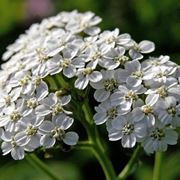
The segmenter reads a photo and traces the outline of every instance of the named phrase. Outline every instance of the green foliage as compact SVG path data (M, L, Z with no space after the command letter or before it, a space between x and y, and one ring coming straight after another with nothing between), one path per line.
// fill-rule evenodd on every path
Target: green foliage
M180 165L179 167L180 152L178 151L176 152L174 152L170 155L168 155L168 152L167 152L162 155L164 155L163 157L161 171L161 179L159 180L174 180L178 179L179 176L180 178ZM147 180L151 180L153 175L152 176L153 170L152 166L151 166L146 162L144 160L142 165L136 170L135 177L136 180L142 180L146 179Z
M11 29L12 29L14 25L23 19L24 13L24 5L23 0L1 0L0 3L0 35L5 33Z
M32 166L25 160L21 161L14 161L13 163L9 163L0 168L1 180L12 180L13 177L13 180L33 180L31 179L40 180L50 180L50 178L48 178L46 174L45 174L40 170L33 167L35 166ZM63 179L70 180L74 180L76 179L81 180L82 178L80 174L80 172L77 166L76 165L69 162L62 162L57 161L59 162L46 162L50 168L54 173L60 177L63 177Z

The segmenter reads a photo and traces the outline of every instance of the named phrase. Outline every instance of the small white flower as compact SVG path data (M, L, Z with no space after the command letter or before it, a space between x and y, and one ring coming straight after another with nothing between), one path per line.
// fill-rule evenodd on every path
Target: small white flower
M174 130L159 123L155 123L157 124L152 128L148 129L149 131L147 136L142 144L144 148L147 153L152 153L158 151L166 151L167 149L167 145L173 145L177 144L178 134Z
M176 98L172 96L169 96L164 99L166 100L161 100L157 102L155 110L158 116L158 119L163 123L166 125L167 124L173 124L178 126L178 124L180 124L179 120L180 110L180 106L178 105L177 104L177 100Z
M96 124L99 125L104 123L108 121L112 121L118 117L120 115L122 115L128 113L128 111L126 110L124 110L120 107L122 106L113 106L109 100L107 100L103 102L97 107L95 107L96 112L94 116L93 115L93 119L94 119Z
M3 113L3 115L1 115L0 122L0 127L3 127L4 126L7 131L12 132L16 132L18 130L18 126L16 125L20 122L18 121L22 121L25 117L23 110L23 100L19 100L16 105L17 106L10 108L12 109L5 109Z
M49 74L53 75L58 73L62 71L63 71L63 73L66 77L71 78L76 75L76 68L83 68L85 63L84 62L83 60L80 60L80 58L76 58L77 52L78 52L77 49L73 49L67 48L69 49L64 49L62 52L63 56L60 56L59 54L53 57L54 58L50 61L48 61L48 69Z
M76 13L73 18L70 19L66 26L66 29L71 32L74 33L78 33L82 31L83 31L88 34L93 35L91 36L98 34L100 32L100 28L94 26L101 22L101 18L97 16L93 15L95 14L91 12L87 12L83 14L79 13Z
M156 121L154 113L154 109L155 109L154 105L156 104L157 100L158 97L154 96L153 97L149 96L145 99L145 105L141 106L142 107L137 107L132 110L132 119L136 122L138 122L142 120L143 120L145 124L146 123L148 127L151 127L155 125L155 121ZM154 98L156 99L153 99Z
M34 87L32 82L32 78L30 72L28 71L21 71L17 72L14 76L15 77L12 77L8 83L8 87L9 86L12 88L16 87L18 88L20 93L25 94L29 94L29 95L33 93L34 91Z
M153 51L154 51L155 47L155 44L153 42L146 40L141 41L138 45L135 41L134 43L130 50L129 49L129 54L132 59L142 59L143 57L142 53L143 54L149 53Z
M144 76L144 71L141 67L141 65L139 61L137 60L132 60L134 61L129 61L124 65L125 67L125 69L120 69L119 73L119 77L120 76L122 81L127 83L127 85L134 87L136 87L142 84Z
M121 139L121 143L124 148L131 148L135 146L136 142L141 142L145 136L146 134L146 124L141 122L134 122L131 117L131 116L130 112L129 114L124 116L120 116L117 118L112 122L112 127L114 127L110 130L109 131L109 140L112 141L116 141Z
M118 87L118 91L114 92L110 97L110 98L112 105L121 105L122 110L127 111L129 111L130 110L132 105L135 106L136 106L136 103L139 103L140 99L138 96L138 95L143 93L145 89L141 86L134 88L128 88L125 86L121 85Z
M119 77L118 70L113 70L109 71L101 70L101 72L103 79L102 79L98 82L95 83L91 82L90 84L95 90L96 88L95 94L94 92L94 97L98 102L102 102L108 99L111 94L117 90L119 85L120 85L120 79Z
M75 82L75 84L74 84L76 88L81 89L85 89L87 86L89 82L89 81L94 83L98 82L103 78L101 73L100 72L95 70L94 67L90 66L90 68L88 65L87 67L78 69L77 75L78 77Z
M13 108L15 106L15 102L18 98L20 96L20 92L18 88L14 88L9 94L3 91L0 92L0 98L1 96L0 101L0 109L3 111L4 108L8 109L9 107L10 109Z
M121 65L124 65L129 59L125 54L124 56L125 52L125 48L121 47L115 47L117 48L112 48L105 54L105 58L101 61L99 62L100 66L101 66L109 70L115 69Z
M11 153L12 158L15 160L20 160L24 158L24 148L19 145L16 141L16 140L15 136L12 133L6 132L5 131L2 137L3 141L1 145L1 150L2 148L3 155L7 155L7 154Z
M35 149L39 147L40 147L40 140L41 136L38 132L39 127L43 121L45 119L42 117L38 117L34 114L29 115L31 116L26 117L26 119L22 122L20 122L19 128L19 132L15 135L16 139L16 143L17 141L20 146L27 146L32 148L30 149ZM26 149L27 151L27 148Z
M179 100L180 98L180 87L177 83L177 81L168 81L162 85L159 86L154 88L149 89L144 93L149 95L147 96L152 96L150 97L157 100L161 99L162 100L166 100L165 98L169 96L173 96Z
M59 141L63 141L65 144L70 145L74 145L76 144L78 140L78 136L77 133L71 131L66 133L65 130L66 130L72 125L73 121L73 119L63 114L64 115L60 115L56 117L58 118L54 118L52 122L48 121L45 121L40 125L39 130L40 128L40 133L43 135L40 140L41 145L46 148L51 148L55 144L57 140Z
M57 115L65 113L66 114L72 114L72 112L65 110L64 107L65 106L70 102L71 98L70 94L69 96L65 96L59 99L54 93L51 93L47 96L49 97L44 98L40 103L41 104L37 106L36 111L37 116L45 116L49 114L52 114L53 116L57 116Z

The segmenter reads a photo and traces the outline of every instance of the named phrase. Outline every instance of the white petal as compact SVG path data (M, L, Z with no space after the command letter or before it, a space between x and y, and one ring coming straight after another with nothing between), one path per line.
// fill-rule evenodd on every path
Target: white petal
M88 27L90 28L86 28L84 32L89 35L92 36L99 34L101 30L100 29L99 27Z
M159 97L159 95L157 94L149 94L146 98L145 102L147 103L145 104L152 106L158 101Z
M61 103L62 106L67 105L71 100L71 95L66 95L68 96L64 96L60 99Z
M105 113L101 112L100 113L96 113L93 117L93 118L95 121L96 125L98 125L102 124L107 121L108 118Z
M149 53L153 51L154 51L155 47L155 44L154 43L150 41L144 40L145 41L141 41L139 44L139 48L141 49L141 53Z
M20 160L24 158L24 149L21 147L17 147L13 148L11 152L11 156L12 156L14 160Z
M68 116L64 115L61 115L57 116L56 120L53 119L53 121L55 121L57 126L58 126L62 129L66 130L67 129L73 124L74 120L74 119Z
M63 69L63 73L66 77L70 78L74 77L76 73L76 69L75 66L71 65L67 66L69 67Z
M118 130L110 132L108 136L109 136L109 140L112 141L116 141L121 139L122 137L122 132L120 131L116 131Z
M35 149L39 147L40 147L40 137L42 137L38 134L37 134L33 136L32 136L28 144L29 146Z
M169 145L173 145L177 144L178 136L177 132L174 131L170 129L167 129L165 132L166 136L165 134L165 139L166 143L171 144Z
M145 119L147 123L148 127L151 127L155 125L155 122L156 120L153 114L148 114L150 115L145 116Z
M42 136L40 140L40 143L43 147L47 148L51 148L53 145L54 147L54 145L56 141L56 139L54 138L50 138L52 137L48 136L44 135L46 136Z
M142 81L140 78L136 78L132 76L129 76L126 81L127 84L131 87L136 87L140 85L141 85Z
M50 108L44 105L40 105L38 106L37 106L36 110L36 114L39 116L45 116L51 113L51 110L49 109Z
M64 137L63 140L64 143L68 145L72 145L70 146L76 145L79 138L78 134L74 132L70 131L71 132L67 132Z
M51 132L54 128L54 124L52 122L48 121L45 121L40 125L39 130L45 133L47 133Z
M83 76L81 77L79 77L75 82L75 87L79 89L85 89L87 86L89 81L87 77L85 76L86 77Z
M103 90L105 89L99 89L101 90L96 90L94 94L94 98L99 102L102 102L106 100L106 98L107 100L110 95L110 92L108 91Z
M123 34L122 34L118 37L117 44L123 45L128 43L131 39L130 35L126 33L125 33Z
M125 69L130 73L138 71L141 69L141 65L139 61L137 60L132 60L134 61L130 61L125 64Z
M9 117L5 116L6 117L0 117L0 127L2 127L6 125L7 125L10 120Z
M124 123L125 121L126 123L126 120L124 116L119 116L115 118L112 122L113 123L111 123L113 128L117 130L122 130Z
M152 139L150 138L148 138L148 140L147 138L143 144L143 146L144 148L147 153L153 153L154 152L154 148Z
M131 135L127 135L123 136L121 142L123 147L126 148L131 148L135 146L136 142L136 138L134 134L129 134Z
M144 117L145 116L141 109L140 108L137 108L133 109L133 110L131 114L131 117L134 122L136 122L141 121Z
M3 155L7 155L10 151L11 153L12 147L11 143L3 142L1 146L2 152L3 150Z
M38 87L37 85L36 92L36 97L37 97L39 101L45 98L48 94L48 87L46 83L44 82L42 82Z
M103 78L101 73L97 71L92 72L89 76L89 80L92 82L97 82L101 80Z
M20 132L16 134L15 139L18 145L21 146L25 146L27 143L28 145L28 143L30 140L30 138L28 138L26 132L24 131L25 132Z
M130 49L129 52L129 54L132 59L139 60L143 58L143 55L142 54L138 52L133 49Z

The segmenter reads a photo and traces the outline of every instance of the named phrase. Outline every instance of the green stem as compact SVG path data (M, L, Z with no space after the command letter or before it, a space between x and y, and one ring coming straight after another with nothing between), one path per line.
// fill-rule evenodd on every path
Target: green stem
M89 130L89 141L92 142L92 151L99 162L102 168L106 178L106 180L115 180L117 179L116 176L114 169L112 165L112 163L108 157L104 149L97 129L93 122L93 116L87 99L86 98L82 107L86 121L85 128Z
M76 144L76 148L81 149L91 149L92 147L92 143L89 141L79 141L77 145Z
M118 176L118 178L119 180L123 180L127 178L130 174L132 170L135 163L137 163L137 160L140 154L141 150L141 146L139 145L138 145L133 154L131 157L131 158L124 168L120 173Z
M153 180L160 180L161 178L160 179L161 174L161 170L162 158L162 152L156 152L155 157L154 167L153 174Z
M30 154L26 156L26 160L32 165L38 168L42 171L53 180L61 180L63 179L56 176L56 175L51 172L48 166L45 165L47 164L45 164L34 154Z
M61 74L57 74L53 77L57 80L57 82L62 88L69 89L70 87L69 83L66 82Z

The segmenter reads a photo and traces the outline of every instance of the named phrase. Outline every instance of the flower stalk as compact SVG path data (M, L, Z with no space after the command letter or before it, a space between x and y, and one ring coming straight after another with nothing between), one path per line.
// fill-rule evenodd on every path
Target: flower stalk
M48 166L44 163L34 154L30 154L26 156L26 160L32 165L35 167L37 167L39 169L50 178L53 180L62 180L62 178L58 177L53 173L51 172Z
M91 149L93 153L97 159L101 166L105 175L106 179L107 180L115 180L116 178L116 174L115 172L112 164L106 153L104 148L102 144L102 141L99 135L98 130L94 124L93 121L93 116L91 110L89 106L88 99L85 99L85 101L82 107L86 121L85 126L87 127L85 128L90 130L89 137L88 137L90 142L92 143Z
M161 170L162 158L162 154L163 156L162 152L156 152L155 157L154 167L153 174L153 180L160 180L161 178Z
M134 165L136 164L141 151L141 147L142 146L138 145L131 157L129 161L124 168L120 173L118 176L118 178L119 180L123 180L127 178L130 174L132 171Z

